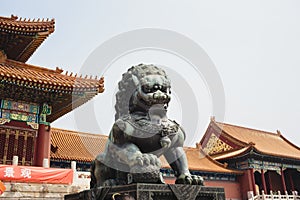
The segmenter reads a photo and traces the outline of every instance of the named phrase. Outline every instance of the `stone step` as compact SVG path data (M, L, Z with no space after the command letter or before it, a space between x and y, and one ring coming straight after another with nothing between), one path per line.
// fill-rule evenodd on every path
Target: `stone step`
M64 199L64 195L74 193L80 192L82 189L80 186L76 186L60 184L47 184L25 183L20 183L4 182L5 188L6 186L6 191L1 195L0 196L0 200L4 199L15 200L27 200L31 199L38 200L45 200L49 199L62 200Z

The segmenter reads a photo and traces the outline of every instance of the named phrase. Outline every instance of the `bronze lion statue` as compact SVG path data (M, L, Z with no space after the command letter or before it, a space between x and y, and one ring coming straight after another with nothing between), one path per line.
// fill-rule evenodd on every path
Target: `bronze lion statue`
M161 164L159 157L163 155L173 170L176 177L176 184L188 184L203 185L203 179L199 176L191 175L188 168L187 159L183 147L185 137L185 133L178 123L167 118L167 109L170 101L171 87L170 82L164 70L156 66L152 65L139 64L130 68L127 72L122 75L122 79L118 85L119 90L116 95L115 116L115 122L111 130L104 152L98 155L91 165L91 188L102 186L107 186L129 184L134 182L147 183L164 183L160 170Z

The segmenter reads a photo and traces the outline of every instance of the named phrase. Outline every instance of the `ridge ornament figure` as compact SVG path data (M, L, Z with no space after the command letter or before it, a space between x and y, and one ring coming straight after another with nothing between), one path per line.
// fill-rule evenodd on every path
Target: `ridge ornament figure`
M129 184L134 182L145 183L164 183L160 170L161 164L159 157L163 155L166 159L174 171L176 178L176 184L186 184L203 185L203 180L201 176L191 175L188 168L187 159L183 147L185 137L185 133L178 123L167 118L167 110L170 100L171 90L170 82L164 70L153 65L140 64L130 68L127 72L122 75L122 80L118 83L119 90L116 95L115 116L115 122L111 130L104 152L98 155L91 165L91 188L102 186L108 186Z

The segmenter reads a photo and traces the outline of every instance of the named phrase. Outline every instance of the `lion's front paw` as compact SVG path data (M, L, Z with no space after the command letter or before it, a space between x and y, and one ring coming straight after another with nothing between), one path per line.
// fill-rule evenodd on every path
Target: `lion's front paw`
M137 162L138 163L130 167L130 173L132 176L132 181L134 182L147 183L163 183L163 179L160 172L160 166L161 168L160 160L155 155L151 154L141 154L140 156L136 157Z
M137 156L135 160L135 164L134 162L132 166L131 164L130 171L132 173L146 173L154 171L158 171L159 172L161 165L160 160L155 155L151 154L142 154L138 156Z
M186 174L182 174L176 179L175 184L182 184L195 185L199 185L203 186L204 184L203 178L201 176L193 175Z

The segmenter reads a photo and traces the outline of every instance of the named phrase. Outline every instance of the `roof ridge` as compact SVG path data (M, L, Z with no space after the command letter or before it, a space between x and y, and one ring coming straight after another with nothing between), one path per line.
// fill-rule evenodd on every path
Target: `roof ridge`
M50 69L43 66L39 66L26 63L19 61L14 60L6 58L4 62L2 63L10 64L14 66L15 67L20 67L37 71L45 73L50 73L50 74L54 73L58 75L61 75L70 77L75 78L79 80L85 80L96 81L100 81L100 83L104 83L102 82L104 81L102 76L90 76L86 75L84 76L82 75L78 76L77 73L70 72L70 74L67 70L64 74L64 70L58 67L56 67L55 71L54 69Z
M221 132L220 135L223 133L225 133L232 141L233 143L234 141L238 143L240 144L237 146L244 146L242 145L246 146L249 144L245 142L235 137L234 137L230 134L224 130L222 126L224 125L224 123L220 123L215 121L211 121L210 124L210 126L213 126L213 124L219 129L220 129Z
M24 68L37 70L43 72L49 72L53 73L62 74L63 70L57 67L54 71L54 69L50 69L48 68L35 65L29 64L23 62L10 59L6 59L5 62L5 63L14 65L14 66L16 65L18 67L24 67Z
M248 127L246 127L239 125L232 124L221 122L214 121L216 122L214 123L221 124L231 126L232 126L244 129L255 131L263 133L272 135L276 136L280 136L278 134L273 132L262 130L257 129Z
M15 21L19 18L18 17L12 14L10 17L8 17L0 16L0 20L8 20Z
M8 17L0 16L0 21L5 21L21 23L25 24L34 25L47 24L51 24L51 25L55 23L55 19L54 18L48 19L50 18L24 18L20 17L20 18L17 16L12 14L10 17Z
M105 82L104 81L104 77L102 76L90 76L86 75L84 76L81 74L79 75L76 73L71 72L67 71L64 73L63 74L64 70L58 67L56 67L55 71L54 69L50 69L48 68L30 64L19 61L14 60L6 58L5 57L5 61L2 63L14 65L12 66L17 67L22 67L27 69L31 69L37 71L50 74L54 73L58 75L66 76L77 79L78 80L98 81L101 83ZM0 62L1 64L1 60Z
M294 147L299 150L300 150L300 147L299 147L291 142L287 139L281 134L278 136L281 138L290 145Z

